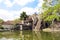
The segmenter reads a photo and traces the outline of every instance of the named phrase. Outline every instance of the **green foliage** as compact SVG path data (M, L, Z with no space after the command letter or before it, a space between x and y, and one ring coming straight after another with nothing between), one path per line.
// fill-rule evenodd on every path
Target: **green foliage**
M3 25L0 25L0 29L5 29L1 26Z
M26 12L22 12L20 18L20 20L24 20L28 17L27 16Z
M0 24L2 24L4 22L3 19L0 19Z
M53 8L51 7L43 13L43 17L42 18L44 19L50 15L52 14Z
M20 18L18 18L14 20L14 25L20 22L21 22Z
M54 6L58 4L60 4L60 0L43 0L44 2L42 6L42 8L46 10L47 9L50 7Z
M48 25L49 24L53 24L55 20L56 21L60 21L60 0L43 0L44 2L42 6L43 10L42 16L40 16L42 20L44 23L43 25L45 25L46 21Z
M42 8L46 10L48 8L52 6L52 1L50 0L43 0L44 2L42 6Z
M45 21L50 21L51 22L55 19L58 21L60 21L60 4L58 4L52 7L49 7L48 10L44 11L44 13L42 15L42 19Z

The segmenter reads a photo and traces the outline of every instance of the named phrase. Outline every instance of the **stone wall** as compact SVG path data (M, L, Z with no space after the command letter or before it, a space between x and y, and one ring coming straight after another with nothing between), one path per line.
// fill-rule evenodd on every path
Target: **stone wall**
M14 29L14 25L2 25L3 28L9 30L10 30Z

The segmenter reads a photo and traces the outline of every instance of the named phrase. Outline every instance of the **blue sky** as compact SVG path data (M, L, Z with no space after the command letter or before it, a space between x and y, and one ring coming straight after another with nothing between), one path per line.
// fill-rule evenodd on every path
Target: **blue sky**
M0 18L6 20L4 21L8 20L12 20L18 18L19 18L21 12L22 13L24 11L28 14L26 15L31 15L35 13L36 12L38 12L38 9L41 8L43 1L44 0L0 0Z

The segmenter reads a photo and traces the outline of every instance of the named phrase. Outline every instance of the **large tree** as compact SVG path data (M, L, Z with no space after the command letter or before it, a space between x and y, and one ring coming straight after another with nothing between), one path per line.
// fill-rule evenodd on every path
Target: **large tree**
M21 21L22 20L26 20L27 16L26 12L22 12L20 16Z
M42 6L43 10L42 16L41 16L43 21L44 21L45 24L47 21L47 24L53 24L55 20L56 21L60 21L60 0L49 0L51 1L47 0L44 0L44 2Z
M60 8L60 4L58 4L52 7L49 7L47 11L46 9L42 15L43 16L42 19L44 19L46 21L53 21L51 20L55 19L59 20L60 14L60 10L59 12Z

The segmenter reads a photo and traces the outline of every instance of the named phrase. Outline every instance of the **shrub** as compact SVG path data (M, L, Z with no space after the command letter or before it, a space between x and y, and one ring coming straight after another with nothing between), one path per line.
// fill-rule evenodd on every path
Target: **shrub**
M4 29L1 25L0 28L0 29Z

